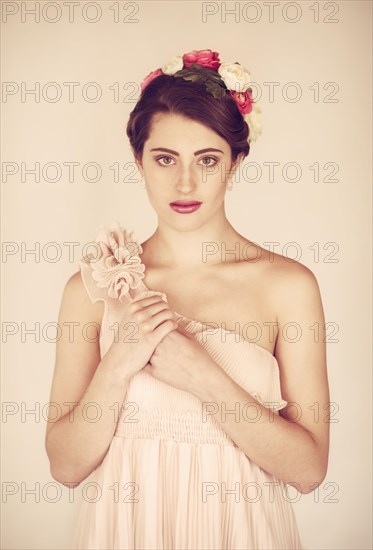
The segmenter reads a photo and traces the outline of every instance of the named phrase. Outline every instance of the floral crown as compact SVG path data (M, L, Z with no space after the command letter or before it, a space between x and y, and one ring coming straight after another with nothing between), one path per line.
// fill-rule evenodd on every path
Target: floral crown
M206 48L206 50L194 50L181 56L177 56L161 67L150 73L141 84L142 92L151 81L161 75L168 75L185 79L194 82L202 82L206 90L216 98L220 98L222 93L229 93L235 102L239 110L249 127L249 143L255 141L262 132L262 128L260 120L261 108L253 101L250 83L250 72L237 62L230 64L221 64L218 53Z

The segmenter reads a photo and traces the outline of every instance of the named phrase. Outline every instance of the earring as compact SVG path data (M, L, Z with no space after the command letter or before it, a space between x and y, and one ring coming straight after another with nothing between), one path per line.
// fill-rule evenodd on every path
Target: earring
M227 187L228 190L232 190L233 186L233 184L232 179L230 179L228 184Z

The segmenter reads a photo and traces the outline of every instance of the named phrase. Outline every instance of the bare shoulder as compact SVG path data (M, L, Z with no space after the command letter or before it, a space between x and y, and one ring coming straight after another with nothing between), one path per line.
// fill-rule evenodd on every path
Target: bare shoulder
M248 295L252 296L254 288L258 301L257 310L268 319L277 323L280 333L283 327L295 324L302 325L304 331L310 331L309 326L315 326L324 327L325 321L321 294L318 281L312 270L300 262L264 248L259 247L258 260L253 264L245 266L245 277Z
M312 270L300 262L262 248L262 254L261 259L262 265L260 271L264 278L267 288L276 304L289 307L290 303L308 298L320 301L320 291L318 282L316 277Z

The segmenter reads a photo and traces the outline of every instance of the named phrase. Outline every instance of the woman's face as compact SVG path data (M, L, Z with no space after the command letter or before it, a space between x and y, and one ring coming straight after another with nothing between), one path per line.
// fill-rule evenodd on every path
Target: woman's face
M231 170L232 162L230 144L209 128L199 123L179 115L159 113L154 116L150 135L144 146L142 161L138 165L144 177L149 199L159 218L171 225L193 227L198 227L217 216L224 215L224 200L227 184L232 174ZM181 209L169 205L176 201L190 202L197 201L201 203L198 208L192 207Z

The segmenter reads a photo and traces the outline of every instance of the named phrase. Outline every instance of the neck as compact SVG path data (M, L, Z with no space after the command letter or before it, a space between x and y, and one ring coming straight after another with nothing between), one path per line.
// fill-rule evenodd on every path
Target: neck
M187 269L188 268L198 268L209 265L213 265L224 261L224 251L234 248L236 240L239 240L239 235L225 217L223 221L220 219L193 230L178 230L160 221L158 227L152 236L142 245L144 253L147 257L153 267L167 267Z

